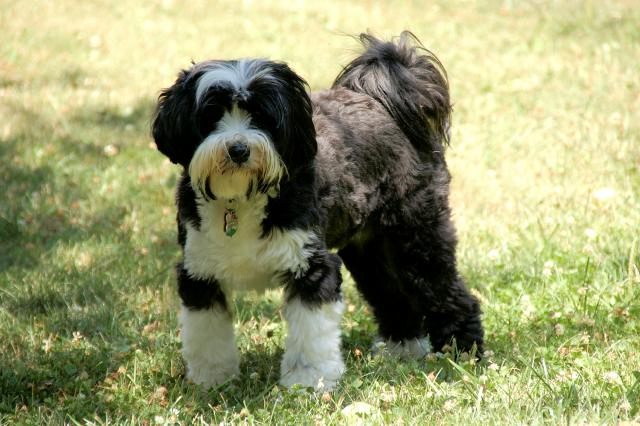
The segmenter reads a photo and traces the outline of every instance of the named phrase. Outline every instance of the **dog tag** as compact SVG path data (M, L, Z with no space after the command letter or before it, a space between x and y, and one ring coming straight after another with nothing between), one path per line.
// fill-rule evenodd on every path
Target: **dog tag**
M237 231L238 227L238 220L236 210L226 206L224 214L224 232L228 237L232 237Z

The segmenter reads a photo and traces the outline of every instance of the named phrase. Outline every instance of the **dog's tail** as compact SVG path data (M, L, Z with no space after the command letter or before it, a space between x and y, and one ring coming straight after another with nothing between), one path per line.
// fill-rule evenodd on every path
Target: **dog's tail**
M362 34L358 37L365 48L365 52L356 58L344 68L333 83L333 88L342 87L371 96L383 105L414 146L421 152L433 153L435 157L442 157L444 148L449 141L449 128L451 109L448 84L445 69L435 55L426 49L410 31L403 31L399 38L389 42L382 41L369 34Z

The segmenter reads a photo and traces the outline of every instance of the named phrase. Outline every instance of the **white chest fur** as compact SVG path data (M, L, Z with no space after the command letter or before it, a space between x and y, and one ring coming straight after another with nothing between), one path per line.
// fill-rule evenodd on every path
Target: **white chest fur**
M253 290L261 291L281 285L282 273L288 271L298 276L308 269L309 245L316 237L311 231L274 229L271 234L262 238L262 222L266 215L265 210L268 199L266 195L257 195L248 200L237 200L234 205L238 220L237 232L231 237L224 234L225 200L205 202L198 199L201 222L199 230L187 224L187 236L184 251L184 266L194 276L202 279L215 278L222 286L225 292Z

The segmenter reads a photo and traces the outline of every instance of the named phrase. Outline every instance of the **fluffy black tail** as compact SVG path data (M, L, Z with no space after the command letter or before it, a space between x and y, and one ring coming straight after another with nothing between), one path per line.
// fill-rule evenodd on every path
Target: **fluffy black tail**
M449 128L451 109L446 71L436 56L425 48L411 32L405 30L398 39L388 42L381 41L369 34L361 34L359 38L366 51L345 67L333 83L333 88L342 87L371 96L383 105L412 143L419 151L432 154L436 158L442 157L445 144L449 143Z

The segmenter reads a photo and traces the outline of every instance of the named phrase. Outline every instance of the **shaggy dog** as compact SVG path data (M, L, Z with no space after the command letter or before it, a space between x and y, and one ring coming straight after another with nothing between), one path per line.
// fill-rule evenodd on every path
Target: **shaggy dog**
M215 60L198 63L180 73L174 85L161 92L152 129L158 149L183 169L176 191L178 238L184 257L177 267L178 290L183 305L180 314L182 349L189 380L208 386L219 384L239 372L239 353L235 344L230 300L233 292L283 287L285 296L284 317L289 325L279 382L331 389L345 370L340 348L340 323L343 310L340 267L343 261L378 321L380 338L388 352L403 357L420 357L453 341L459 351L482 351L483 333L478 302L468 291L456 268L456 239L448 201L450 177L443 152L448 141L451 108L445 71L436 57L425 49L411 33L405 32L389 43L363 33L360 38L366 50L343 69L329 90L309 96L305 81L284 64L263 59Z

